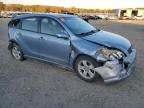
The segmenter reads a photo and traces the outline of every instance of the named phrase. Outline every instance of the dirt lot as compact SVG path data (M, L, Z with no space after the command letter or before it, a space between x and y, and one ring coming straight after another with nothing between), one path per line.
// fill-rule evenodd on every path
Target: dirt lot
M113 20L111 21L123 23L135 24L144 25L144 20Z
M120 82L108 85L104 84L102 80L99 79L97 82L91 83L87 83L79 79L74 73L61 68L56 66L30 59L23 62L16 61L11 57L10 53L7 49L8 41L7 33L8 33L7 27L8 19L0 19L0 108L143 108L144 104L144 26L140 25L129 24L125 24L116 22L104 21L96 20L98 21L91 21L92 24L104 30L120 34L129 39L133 44L136 48L138 52L137 58L137 67L135 72L127 79Z

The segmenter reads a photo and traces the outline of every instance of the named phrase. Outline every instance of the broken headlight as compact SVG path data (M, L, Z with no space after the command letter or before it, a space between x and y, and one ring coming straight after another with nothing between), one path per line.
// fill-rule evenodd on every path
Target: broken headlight
M97 56L97 60L101 61L105 61L109 60L110 61L123 59L125 57L124 53L118 50L108 49L105 48L98 50L96 54Z

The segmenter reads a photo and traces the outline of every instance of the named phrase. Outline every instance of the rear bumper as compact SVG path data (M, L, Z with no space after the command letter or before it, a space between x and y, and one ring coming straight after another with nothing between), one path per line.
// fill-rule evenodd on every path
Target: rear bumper
M96 68L94 70L101 75L104 80L105 83L109 83L119 81L126 78L133 72L134 72L136 64L136 51L134 48L132 52L128 57L125 58L122 64L118 64L120 63L117 61L110 61L106 62L106 64L104 66ZM124 65L127 64L127 67Z

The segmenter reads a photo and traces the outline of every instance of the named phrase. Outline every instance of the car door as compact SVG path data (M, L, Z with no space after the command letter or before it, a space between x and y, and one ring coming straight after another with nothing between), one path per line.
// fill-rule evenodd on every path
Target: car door
M38 33L38 27L39 19L36 17L28 17L30 18L26 18L22 19L21 24L21 31L20 29L17 33L19 42L23 48L25 55L27 55L33 57L41 57L41 52L40 50L41 46L40 41L40 37Z
M46 58L50 61L65 65L69 63L70 49L70 43L69 36L67 32L65 30L60 24L60 23L55 20L51 18L41 18L40 31L41 37L41 41L43 46L41 48L42 53L44 58ZM66 37L68 38L57 37L57 34L64 35L68 36Z

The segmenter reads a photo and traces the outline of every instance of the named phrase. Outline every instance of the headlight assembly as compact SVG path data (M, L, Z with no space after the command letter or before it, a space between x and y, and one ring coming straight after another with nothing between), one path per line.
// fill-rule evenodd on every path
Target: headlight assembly
M124 53L118 50L115 50L103 48L103 49L98 50L96 56L97 54L97 59L100 60L105 61L110 60L110 61L122 59L125 57Z

